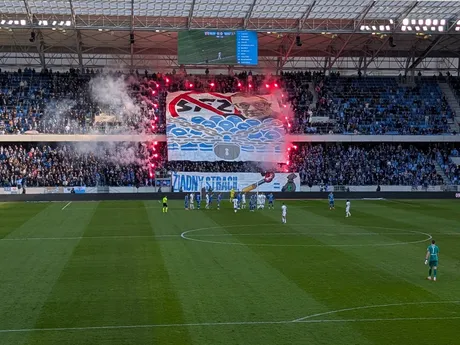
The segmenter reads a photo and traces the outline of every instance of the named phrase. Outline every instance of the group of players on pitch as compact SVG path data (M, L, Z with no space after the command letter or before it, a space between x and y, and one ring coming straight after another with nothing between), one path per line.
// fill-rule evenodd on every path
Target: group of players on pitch
M252 213L257 209L264 209L268 198L268 209L274 209L274 197L272 193L266 195L262 193L256 194L252 193L249 199L249 209ZM230 202L233 202L235 213L238 210L247 208L247 200L246 193L242 192L236 192L233 190L230 191ZM195 202L196 204L196 209L201 209L202 198L200 193L191 193L184 196L184 206L185 210L191 210L195 209ZM217 210L220 210L221 203L223 199L221 193L217 193L216 197L213 192L206 192L205 197L205 209L212 209L214 198L217 200Z
M435 240L432 240L431 246L428 246L425 258L425 265L429 265L429 275L426 279L436 281L437 279L437 272L439 251L439 247L435 244ZM249 209L252 213L256 208L261 209L265 208L266 199L268 199L268 209L274 209L274 195L271 193L266 196L262 193L258 194L253 193L250 198L249 203ZM246 194L243 192L236 192L232 189L230 192L230 200L233 204L235 214L238 210L246 208ZM200 209L201 205L201 193L198 193L185 194L184 205L186 210L191 210L195 208L195 200L197 205L197 209ZM206 192L206 209L212 209L213 194L212 192ZM287 224L287 207L283 202L281 207L282 213L282 223ZM335 200L332 192L328 194L329 207L330 211L335 209ZM346 217L351 217L351 202L347 199L345 209ZM222 199L222 193L217 193L217 208L219 211ZM167 212L167 198L163 197L163 212Z

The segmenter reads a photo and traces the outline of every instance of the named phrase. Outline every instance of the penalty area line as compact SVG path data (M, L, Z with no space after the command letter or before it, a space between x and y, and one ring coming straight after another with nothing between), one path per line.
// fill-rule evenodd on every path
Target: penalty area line
M63 210L67 208L72 202L72 201L68 202L61 210Z

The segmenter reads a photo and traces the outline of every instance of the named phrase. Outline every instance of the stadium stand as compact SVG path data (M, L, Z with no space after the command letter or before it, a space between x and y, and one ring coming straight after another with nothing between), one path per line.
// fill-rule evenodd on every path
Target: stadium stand
M381 144L373 145L369 144L347 145L332 144L328 145L297 143L297 150L291 150L291 163L290 170L299 172L302 184L319 185L323 184L332 185L399 185L416 186L443 185L443 179L436 171L435 151L431 148L424 149L411 145L406 147L395 145Z
M146 186L152 185L153 180L149 173L149 163L151 154L145 145L137 143L110 144L104 143L75 143L71 144L42 144L38 145L28 144L0 144L0 183L2 187L15 186L20 181L25 186L32 187L55 186L85 186L92 187L100 185L113 186L135 186L140 184ZM165 159L165 145L159 145L157 152ZM165 162L157 159L157 165L161 167Z
M267 82L273 82L275 78L243 72L234 76L188 76L134 73L130 75L123 75L119 72L108 75L115 78L124 78L134 105L140 109L137 113L124 118L122 123L99 122L101 115L111 115L119 110L107 108L101 109L90 92L91 81L101 76L98 70L81 74L74 70L64 73L48 71L37 73L30 69L0 73L0 134L15 134L31 132L63 134L68 133L113 133L120 129L148 133L165 133L165 116L166 92L181 90L266 93L271 91L264 88ZM397 79L388 77L344 78L336 74L326 78L321 72L284 73L278 81L284 92L280 101L292 109L293 117L287 125L287 132L294 133L326 134L331 133L392 134L440 134L449 133L448 121L453 115L436 82L431 79L423 79L413 86L400 86ZM452 78L454 87L458 86L456 79Z
M325 99L323 103L329 108L329 116L337 121L341 133L380 134L401 134L405 135L416 134L438 134L449 133L448 121L453 115L437 83L431 79L419 80L416 84L408 86L399 84L397 79L388 77L344 78L333 76L325 79L324 94Z
M448 157L459 157L460 148L436 147L419 148L413 145L401 146L382 144L366 144L346 145L297 143L297 150L291 151L289 171L298 172L304 185L396 185L419 186L444 185L443 179L435 170L436 161L440 163L446 173L454 184L460 184L460 170ZM120 145L102 144L89 146L85 144L63 144L27 145L9 144L0 146L0 182L2 187L13 186L20 180L29 187L54 186L134 186L138 185L151 186L153 181L149 173L149 153L143 144ZM156 163L166 171L224 172L245 172L286 171L286 166L277 165L265 166L255 162L190 162L184 161L166 162L165 145L161 145L158 150L162 159Z

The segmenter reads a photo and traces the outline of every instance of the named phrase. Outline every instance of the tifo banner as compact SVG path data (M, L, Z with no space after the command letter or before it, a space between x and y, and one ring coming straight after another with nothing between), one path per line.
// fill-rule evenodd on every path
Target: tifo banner
M280 114L280 107L275 97L271 95L256 96L239 93L222 94L213 92L205 93L180 91L182 92L169 93L167 97L167 126L168 160L211 161L249 161L284 162L284 136L285 132L282 121L277 118Z
M264 174L254 173L216 173L172 172L173 191L192 192L196 192L200 191L204 188L207 190L211 189L215 192L227 192L233 189L236 191L253 192L257 191L262 192L291 192L300 191L300 179L297 173L268 173Z

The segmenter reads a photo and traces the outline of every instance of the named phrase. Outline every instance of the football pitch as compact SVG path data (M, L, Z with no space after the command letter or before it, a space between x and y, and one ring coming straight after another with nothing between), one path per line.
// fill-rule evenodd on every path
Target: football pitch
M326 200L286 202L288 209L287 225L281 224L281 202L277 201L274 210L232 212L230 201L225 200L223 209L185 211L181 201L170 202L169 212L163 215L159 201L139 201L51 203L0 203L0 345L62 345L144 345L151 344L198 345L239 344L251 345L308 344L357 345L458 344L460 319L460 214L458 201L352 201L351 218L345 218L344 201L336 201L336 210L329 211ZM426 249L433 237L441 249L437 282L426 280L428 269L424 264Z

